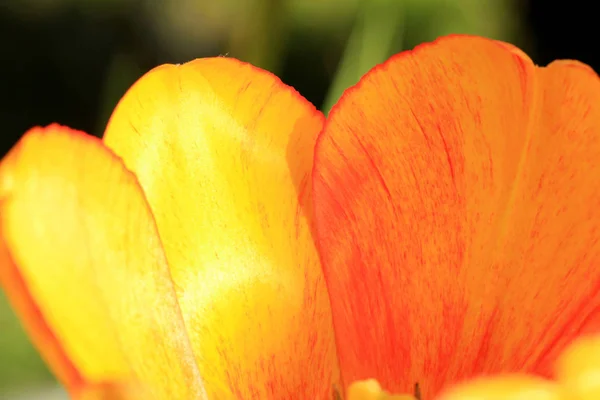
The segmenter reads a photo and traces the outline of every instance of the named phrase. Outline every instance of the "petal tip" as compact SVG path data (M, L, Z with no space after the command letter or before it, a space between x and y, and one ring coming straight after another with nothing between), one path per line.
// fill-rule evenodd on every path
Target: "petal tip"
M569 59L563 59L561 60L556 60L548 64L546 68L566 68L575 69L582 72L589 74L594 78L599 79L599 75L592 67L585 63L580 61Z
M532 65L531 59L521 50L512 44L475 35L465 34L449 34L451 35L441 36L432 41L419 44L412 49L408 49L393 55L384 62L375 66L360 78L358 83L345 90L339 100L332 108L330 112L330 116L326 121L326 125L331 120L342 106L352 98L354 92L359 91L362 86L379 74L384 74L395 64L404 60L409 57L419 57L424 52L436 47L456 44L458 41L461 46L470 47L475 43L497 46L517 56Z

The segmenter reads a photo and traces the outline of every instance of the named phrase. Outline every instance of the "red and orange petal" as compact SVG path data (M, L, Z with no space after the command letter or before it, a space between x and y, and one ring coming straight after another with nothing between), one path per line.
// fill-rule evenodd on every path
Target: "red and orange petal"
M42 355L73 396L85 398L84 393L109 396L133 385L140 385L149 395L145 398L204 398L204 391L183 324L164 255L155 225L137 181L117 157L98 140L79 132L55 125L46 128L33 128L0 163L0 229L1 237L0 282Z
M577 62L561 61L544 68L535 67L528 57L508 44L467 36L452 36L399 55L367 74L357 86L348 91L334 108L317 143L313 180L317 239L330 296L343 383L375 377L391 393L409 393L418 381L425 399L433 397L443 385L481 373L524 371L550 375L549 366L566 344L580 334L600 331L600 243L598 239L600 216L600 79L590 68Z
M157 223L192 344L210 398L277 399L291 398L330 399L338 380L337 362L328 296L313 238L311 169L316 138L322 128L324 117L305 99L270 73L233 59L221 57L196 60L183 65L166 65L151 71L132 87L116 108L105 133L104 141L139 178Z

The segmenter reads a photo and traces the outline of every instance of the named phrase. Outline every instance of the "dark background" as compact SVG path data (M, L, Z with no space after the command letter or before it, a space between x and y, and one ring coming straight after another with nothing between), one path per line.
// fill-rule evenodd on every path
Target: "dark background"
M226 19L260 19L254 25L277 25L267 17L256 18L251 0L228 1L223 7L240 8L241 18L224 16L211 41L209 28L201 39L190 39L189 26L175 33L176 38L165 38L169 26L157 28L158 22L166 12L148 5L149 1L68 1L44 0L45 6L33 6L37 1L13 1L13 5L0 6L0 50L3 56L0 66L0 113L2 125L0 151L4 154L26 129L34 125L44 125L54 121L95 134L100 134L111 109L127 87L144 72L159 64L167 62L183 62L192 58L223 54L247 60L271 70L319 107L323 102L354 25L361 18L356 6L344 6L344 1L304 0L318 8L331 8L331 26L324 28L316 25L327 25L327 11L322 21L315 22L314 30L298 23L282 28L267 26L263 36L285 36L272 55L278 59L273 61L251 49L252 43L261 40L260 28L240 28L241 22ZM586 62L597 70L599 66L597 15L591 1L513 0L503 7L512 8L504 18L506 27L481 33L517 44L529 53L536 63L544 65L556 58L573 58ZM388 50L392 53L435 38L439 34L448 33L415 24L415 18L404 17L403 43ZM432 1L423 0L422 3L457 4L456 8L471 8L478 0ZM442 14L449 14L448 10L433 4L429 14L418 18L434 21ZM451 31L480 33L476 23L467 22ZM498 12L492 10L472 19L480 18L482 25L490 25ZM218 13L199 6L198 25L211 17L202 14ZM285 8L285 1L265 0L266 6ZM268 54L271 43L266 43L264 52ZM276 11L275 18L283 12ZM172 45L177 40L181 45Z
M161 63L184 62L194 58L227 54L270 70L326 112L344 89L357 81L360 75L392 54L448 33L471 33L511 42L524 49L537 64L544 65L555 59L566 58L579 59L600 72L598 20L593 1L515 0L153 0L0 0L0 122L0 152L4 155L29 127L57 122L100 136L113 107L128 87L145 72ZM0 399L4 390L52 383L52 378L29 344L4 299L0 295Z

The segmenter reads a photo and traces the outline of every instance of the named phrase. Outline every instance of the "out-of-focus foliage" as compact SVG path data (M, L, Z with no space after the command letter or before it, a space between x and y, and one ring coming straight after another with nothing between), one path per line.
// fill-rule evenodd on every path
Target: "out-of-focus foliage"
M9 306L5 296L0 292L0 399L2 398L1 393L4 391L15 387L22 386L32 383L50 381L52 377L37 354L36 350L31 346L23 330L19 324L15 315Z
M98 24L98 32L83 36L76 49L58 47L51 55L62 71L68 71L75 56L78 60L95 53L96 37L103 32L117 32L109 50L107 66L99 69L100 89L88 95L98 97L97 107L87 111L94 119L94 127L74 126L100 134L115 104L129 86L142 74L157 63L180 62L199 57L215 55L228 55L270 70L295 87L310 100L327 112L346 88L357 82L364 73L393 54L448 33L471 33L518 43L521 30L518 2L508 0L205 0L5 0L0 7L0 17L36 32L37 26L47 26L65 15L75 15L82 20L82 28L88 19ZM4 297L0 297L0 399L8 398L1 393L53 383L52 377L26 338ZM50 122L33 118L26 120L27 124L44 124ZM13 45L19 46L20 37L12 37ZM19 110L19 115L29 115L31 110ZM78 85L73 71L72 85ZM39 65L39 73L43 74L45 66ZM72 125L68 119L57 121ZM50 393L41 396L50 399ZM57 21L56 30L62 29Z

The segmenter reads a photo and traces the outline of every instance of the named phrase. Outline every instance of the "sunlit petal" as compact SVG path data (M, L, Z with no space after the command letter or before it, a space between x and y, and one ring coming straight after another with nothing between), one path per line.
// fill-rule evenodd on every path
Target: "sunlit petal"
M153 70L132 87L117 107L109 123L104 140L138 176L153 211L169 262L187 327L208 393L215 399L329 399L337 382L335 354L329 303L311 231L311 171L315 139L322 126L323 117L313 106L271 74L233 59L215 58L197 60L181 66L168 65Z
M108 382L121 382L125 385L139 384L148 389L148 399L205 399L200 378L187 337L164 255L153 220L136 179L100 141L87 135L54 125L45 129L37 128L30 131L0 164L0 192L1 238L0 281L34 341L58 377L74 396L86 387Z
M596 400L600 398L600 337L597 336L593 337L583 337L579 339L568 348L559 358L556 374L564 388L565 393L573 400Z
M455 386L447 390L440 396L435 400L573 400L569 397L565 397L559 385L554 382L549 381L536 377L524 375L508 375L504 376L499 376L479 378Z

